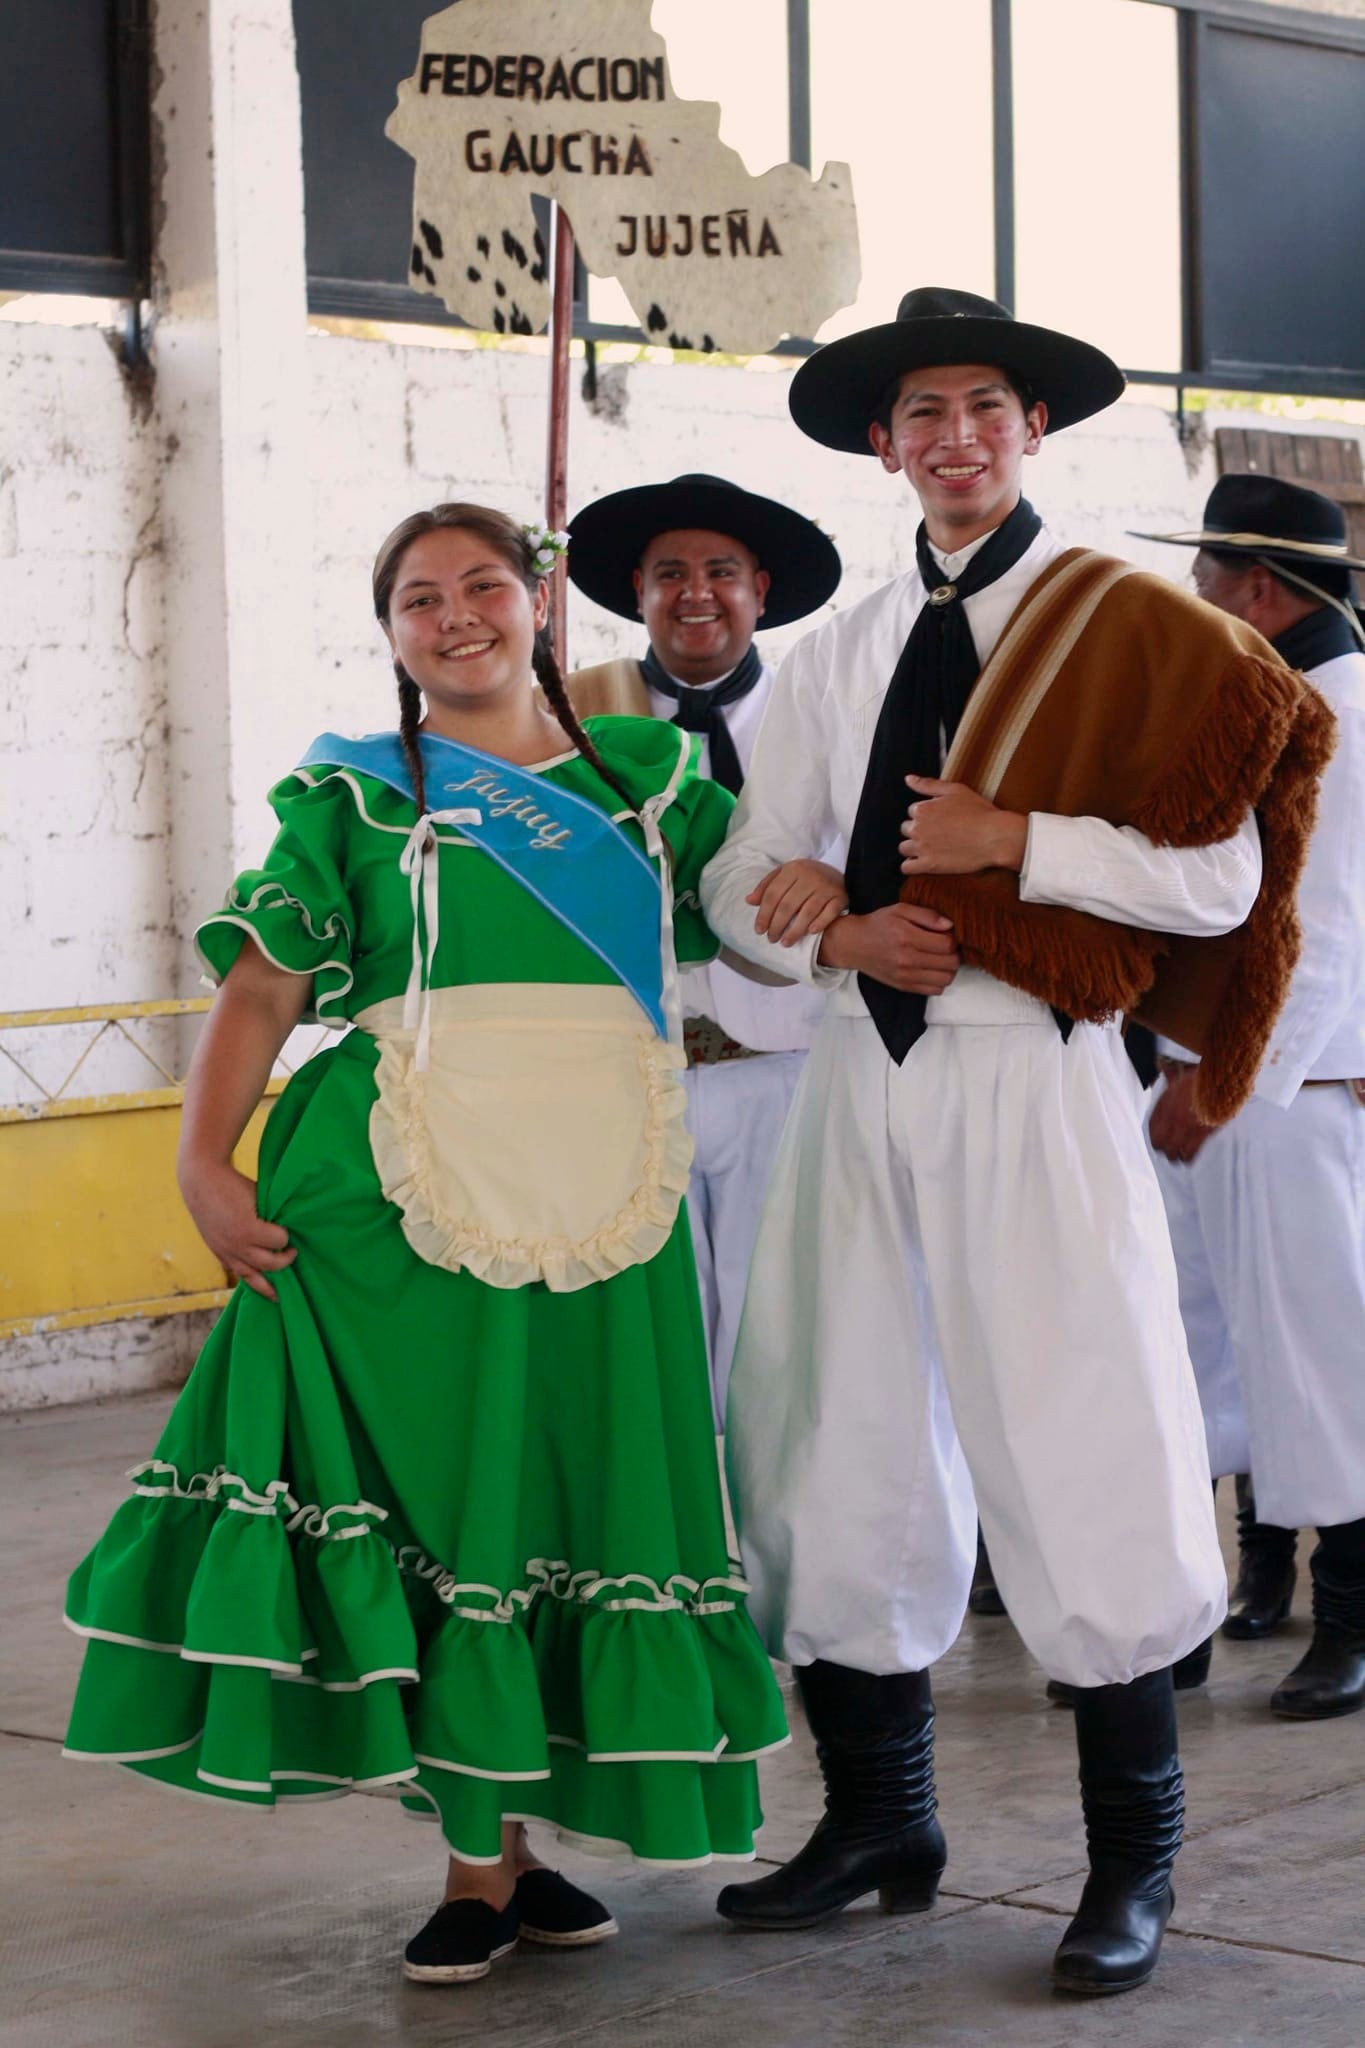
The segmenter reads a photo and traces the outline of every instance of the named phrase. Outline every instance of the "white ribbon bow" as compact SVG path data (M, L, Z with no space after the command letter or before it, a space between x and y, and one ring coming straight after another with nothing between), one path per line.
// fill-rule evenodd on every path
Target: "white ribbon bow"
M419 1072L429 1067L431 1016L430 994L439 932L439 842L435 829L438 824L482 824L483 812L475 807L424 812L408 835L400 859L400 871L409 878L413 924L412 963L404 1000L403 1029L416 1032L415 1065Z
M657 864L661 891L660 946L662 978L662 1004L669 1042L678 1047L682 1044L681 1006L673 920L674 896L671 865L659 820L674 798L674 783L646 801L637 814L644 835L647 855Z

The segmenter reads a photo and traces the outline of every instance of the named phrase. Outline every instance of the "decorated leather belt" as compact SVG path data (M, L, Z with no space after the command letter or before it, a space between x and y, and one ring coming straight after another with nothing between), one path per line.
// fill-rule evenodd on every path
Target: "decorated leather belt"
M702 1016L691 1016L683 1019L683 1047L689 1067L714 1065L724 1062L762 1056L732 1038L712 1019Z
M1349 1090L1357 1102L1365 1107L1365 1078L1334 1077L1307 1079L1300 1084L1302 1088L1327 1088L1343 1086ZM1197 1062L1159 1053L1156 1057L1156 1065L1160 1074L1167 1079L1173 1079L1197 1066Z

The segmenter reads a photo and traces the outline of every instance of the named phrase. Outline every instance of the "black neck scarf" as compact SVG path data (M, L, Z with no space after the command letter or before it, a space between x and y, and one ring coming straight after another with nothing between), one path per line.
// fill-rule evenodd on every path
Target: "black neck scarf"
M906 774L938 777L981 667L963 602L1017 566L1041 529L1041 519L1023 498L970 560L955 584L948 582L931 553L924 523L916 535L917 563L928 597L918 614L890 682L875 731L848 854L846 873L850 910L863 915L898 901L902 882L899 845L903 820L914 799L904 783ZM926 997L893 989L860 972L859 985L887 1051L898 1065L924 1030Z
M727 725L721 714L722 708L747 696L760 680L763 666L762 659L752 641L743 658L730 675L713 685L691 686L676 682L663 667L652 645L640 665L648 687L675 702L677 706L672 722L690 732L703 734L709 743L709 761L712 778L737 797L743 788L743 772Z
M1301 671L1308 671L1342 655L1363 651L1360 641L1352 631L1346 619L1330 605L1324 604L1289 627L1271 641L1271 645L1291 667Z

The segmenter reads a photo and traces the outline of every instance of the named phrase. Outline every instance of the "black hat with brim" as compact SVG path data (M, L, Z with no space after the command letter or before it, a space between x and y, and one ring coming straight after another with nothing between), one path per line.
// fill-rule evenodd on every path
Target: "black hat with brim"
M843 565L834 544L813 522L783 504L745 490L723 478L689 473L666 483L631 488L602 497L581 509L569 523L568 575L578 589L595 602L622 617L637 619L640 610L633 577L651 540L662 533L684 530L713 531L743 543L771 579L760 624L765 630L793 623L822 606L838 587Z
M1014 320L1004 307L978 295L942 288L919 288L904 295L895 320L836 340L819 349L798 369L789 391L790 410L799 428L816 441L845 452L872 455L868 431L893 383L908 372L937 366L980 363L1006 370L1048 409L1047 432L1066 428L1110 406L1122 393L1126 380L1117 365L1098 348L1065 334Z
M1365 560L1349 553L1346 518L1339 504L1324 495L1278 477L1255 473L1231 473L1220 478L1209 495L1200 529L1161 533L1133 532L1133 537L1184 547L1200 548L1279 563L1312 580L1316 572L1329 568L1341 572L1340 582L1352 571L1365 570Z

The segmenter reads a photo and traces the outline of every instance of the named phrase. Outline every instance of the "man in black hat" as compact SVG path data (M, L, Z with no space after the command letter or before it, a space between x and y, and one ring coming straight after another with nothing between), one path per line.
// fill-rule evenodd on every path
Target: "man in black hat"
M931 1666L959 1632L980 1518L1007 1609L1044 1668L1078 1687L1077 1733L1092 1872L1053 1967L1059 1990L1124 1992L1152 1974L1168 1912L1183 1810L1170 1667L1217 1626L1227 1600L1198 1401L1180 1322L1171 1248L1118 1020L1139 1002L1198 1017L1205 1113L1229 1114L1285 983L1281 917L1322 745L1311 692L1254 634L1131 565L1061 546L1021 496L1021 472L1046 435L1107 406L1124 382L1107 356L970 294L933 289L908 293L895 321L820 349L794 377L790 408L804 432L906 477L924 509L912 568L799 643L784 665L728 840L702 877L707 916L729 945L761 962L777 940L788 969L833 992L789 1117L760 1229L731 1392L727 1456L754 1615L772 1651L793 1662L825 1777L826 1813L810 1842L781 1872L721 1894L722 1915L763 1928L808 1926L875 1888L892 1912L930 1906L946 1859L933 1790ZM788 863L845 838L849 914L814 936L788 904ZM1263 864L1252 805L1276 796Z
M815 524L789 508L710 475L685 475L666 483L621 491L587 505L570 524L569 575L584 594L622 618L643 619L650 639L644 658L613 661L572 674L567 687L580 717L610 713L667 718L700 736L700 769L738 796L774 678L754 643L754 629L787 626L824 604L837 587L842 568L836 548ZM806 986L756 982L723 961L685 971L682 980L689 1119L695 1150L687 1200L706 1324L716 1428L723 1429L727 1386L761 1203L792 1095L823 1006L823 997ZM821 874L813 863L802 884L812 914L841 887L838 873Z
M1365 630L1353 602L1353 572L1365 564L1350 555L1341 508L1318 493L1273 477L1229 474L1217 482L1198 531L1139 536L1195 549L1193 582L1205 600L1256 627L1291 665L1304 671L1336 712L1339 744L1322 780L1317 824L1297 897L1303 950L1248 1104L1222 1131L1210 1132L1193 1105L1197 1062L1185 1047L1165 1038L1157 1046L1164 1079L1148 1125L1180 1273L1182 1307L1204 1408L1214 1475L1251 1468L1256 1520L1243 1545L1243 1577L1224 1631L1232 1635L1265 1634L1287 1612L1294 1579L1294 1530L1316 1525L1320 1541L1312 1559L1314 1634L1309 1650L1270 1698L1273 1712L1291 1719L1328 1718L1365 1708L1365 1079L1365 754Z

